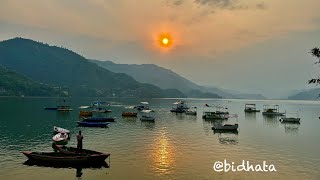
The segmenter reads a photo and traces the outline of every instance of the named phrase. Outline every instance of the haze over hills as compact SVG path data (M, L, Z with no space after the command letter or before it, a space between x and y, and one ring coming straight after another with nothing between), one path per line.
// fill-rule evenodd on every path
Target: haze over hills
M289 96L288 99L295 100L316 100L319 96L320 92L320 88L315 88L313 89L312 89L301 91L295 94Z
M10 70L9 70L3 66L0 65L0 96L60 96L60 90L50 86L36 82L14 71Z
M110 61L106 61L90 60L93 62L104 68L113 72L121 73L125 73L131 76L135 79L140 82L153 84L161 88L174 88L179 90L184 93L189 97L212 97L235 98L263 99L267 99L265 97L259 94L232 93L230 93L226 90L221 89L216 87L202 86L198 85L195 83L187 79L168 69L163 68L153 64L143 64L139 65L135 64L117 64Z
M131 77L123 73L115 73L102 68L91 62L82 56L65 48L51 46L28 39L18 38L12 39L0 42L0 64L16 71L38 82L59 86L67 86L73 96L98 96L145 97L186 97L183 93L174 89L170 89L164 90L151 84L139 83Z

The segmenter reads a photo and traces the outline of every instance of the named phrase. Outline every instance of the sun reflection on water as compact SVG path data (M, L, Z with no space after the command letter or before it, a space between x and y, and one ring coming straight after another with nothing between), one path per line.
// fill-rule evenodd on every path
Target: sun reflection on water
M154 139L151 150L151 157L153 162L152 165L156 172L160 173L161 174L169 174L172 170L174 162L175 156L174 148L172 143L170 141L166 132L162 132Z

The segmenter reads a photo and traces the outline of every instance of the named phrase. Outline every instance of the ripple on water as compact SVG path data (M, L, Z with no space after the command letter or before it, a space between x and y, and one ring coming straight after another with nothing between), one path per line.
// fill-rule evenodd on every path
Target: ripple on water
M109 106L112 110L111 116L118 116L116 122L111 124L109 128L89 128L77 127L78 116L77 111L66 114L57 114L53 112L42 111L38 114L32 113L35 107L42 107L46 104L51 104L48 100L43 99L34 101L26 102L24 114L17 114L14 118L2 120L0 124L0 168L0 173L5 180L14 178L21 179L43 179L44 176L48 179L71 179L75 177L76 169L57 169L38 167L32 167L21 165L27 159L19 152L24 150L41 151L51 151L52 126L58 125L72 130L70 145L76 146L75 134L81 129L84 136L84 147L90 149L111 153L111 169L93 170L87 169L83 170L83 179L189 179L312 179L319 177L320 157L319 153L315 150L320 148L318 141L319 133L315 127L320 127L320 121L313 120L316 113L304 113L304 120L299 127L284 126L276 120L264 118L259 112L254 116L244 115L242 107L245 102L240 100L229 102L229 111L239 113L239 120L240 130L238 134L213 133L211 129L214 122L201 120L202 108L198 108L198 116L188 116L184 114L169 113L173 100L150 100L152 106L152 101L156 101L155 109L156 123L141 122L138 118L125 118L119 117L125 106L132 105L132 102L115 102L120 106ZM247 160L253 163L260 163L266 161L275 165L279 172L273 174L255 173L215 173L212 169L213 163L225 159L239 164L243 160ZM211 104L217 103L213 100L190 100L190 104L202 107L204 102ZM304 107L304 111L318 111L318 104ZM73 106L77 107L83 104L75 100ZM289 103L291 108L299 108L295 103ZM257 105L262 107L263 101L257 101ZM231 119L222 123L231 123L236 122ZM0 100L0 108L4 106ZM23 117L29 117L22 122Z

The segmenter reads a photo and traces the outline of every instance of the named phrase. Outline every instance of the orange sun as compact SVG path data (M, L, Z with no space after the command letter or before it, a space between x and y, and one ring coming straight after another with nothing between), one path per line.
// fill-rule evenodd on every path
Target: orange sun
M161 34L159 36L158 42L159 40L159 45L162 47L167 48L171 47L172 43L172 39L170 35L171 34L165 33Z

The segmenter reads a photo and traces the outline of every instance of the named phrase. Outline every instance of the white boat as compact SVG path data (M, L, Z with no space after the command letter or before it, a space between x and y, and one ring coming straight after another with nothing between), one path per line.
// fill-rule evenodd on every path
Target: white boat
M206 111L207 112L203 112L202 118L205 119L228 119L228 115L218 113L214 112Z
M150 115L146 115L151 112L153 111L151 110L142 110L141 112L145 114L141 116L140 120L143 121L150 121L154 122L155 121L155 117L154 117Z
M188 114L186 115L197 115L197 107L192 107L184 113Z
M79 109L84 109L91 108L91 106L80 106Z
M69 137L67 133L59 133L55 135L52 137L52 141L53 140L55 144L64 145L66 145L67 144L69 139L68 139Z
M55 134L60 133L65 133L69 134L71 132L69 130L59 127L55 126L54 125L53 130Z
M144 115L142 116L141 116L140 120L143 121L154 121L155 119L155 117Z
M57 111L68 112L68 111L72 111L73 110L70 106L66 105L67 106L59 106L57 107Z
M140 105L135 106L136 109L140 111L145 110L150 110L149 105L149 103L147 102L140 102Z
M211 128L214 130L219 130L232 131L236 131L238 128L238 124L226 124L222 125L220 124L216 124Z
M279 105L263 105L263 110L262 115L271 116L284 116L285 114L286 113L279 112Z
M228 119L229 115L229 113L227 110L226 112L227 108L223 108L220 106L211 106L207 104L205 104L203 108L203 113L202 118L205 119ZM206 108L210 108L208 110L204 109ZM211 109L214 108L215 108L215 110Z
M280 120L280 122L287 123L285 122L290 123L300 123L299 113L298 112L296 113L286 113L285 117L282 117ZM286 116L289 115L291 116Z
M177 105L177 107L178 107L185 110L189 109L188 105L187 105L186 101L179 101L172 104Z

